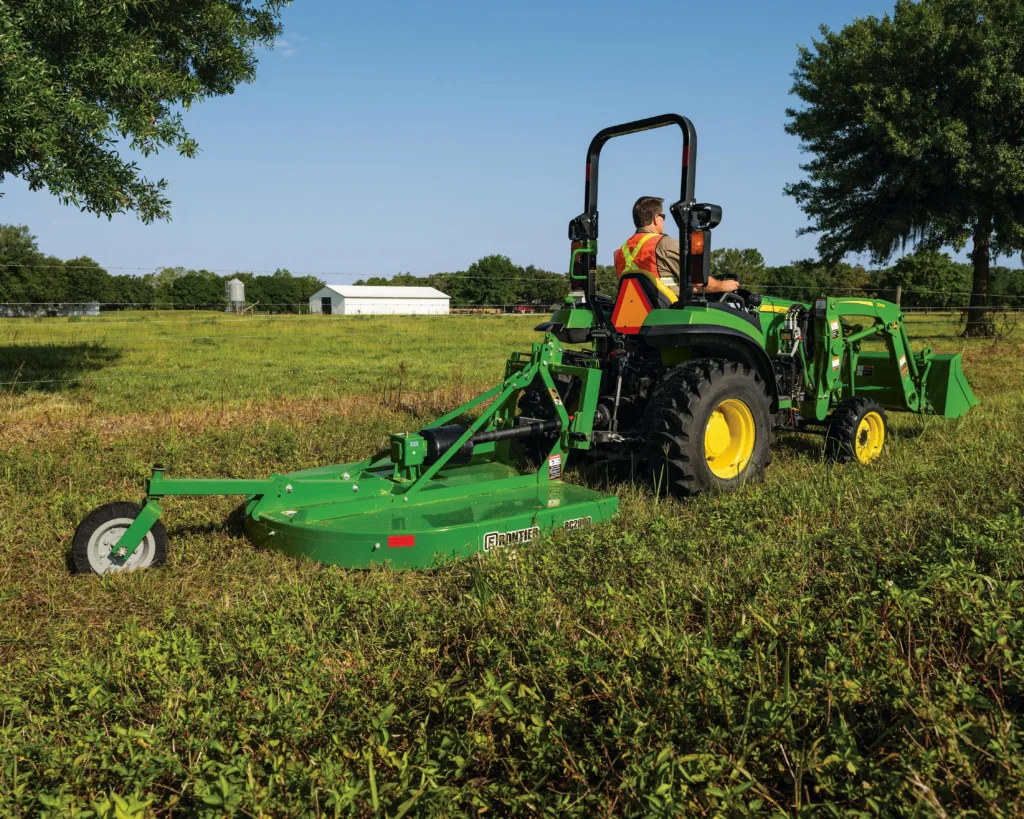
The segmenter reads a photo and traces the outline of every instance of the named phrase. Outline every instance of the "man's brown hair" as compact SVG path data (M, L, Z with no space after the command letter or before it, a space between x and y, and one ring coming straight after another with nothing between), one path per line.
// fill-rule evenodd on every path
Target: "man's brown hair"
M650 224L654 221L655 216L663 212L663 198L645 196L638 199L634 205L632 211L633 220L636 228L642 228Z

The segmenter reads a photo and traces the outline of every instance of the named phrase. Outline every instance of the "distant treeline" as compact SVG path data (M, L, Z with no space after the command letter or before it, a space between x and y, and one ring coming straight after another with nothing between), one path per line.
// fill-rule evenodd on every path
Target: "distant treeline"
M901 305L905 307L957 308L968 306L973 280L972 265L954 261L948 254L936 251L922 251L904 256L888 267L869 270L861 266L844 263L828 265L812 258L777 267L766 266L760 253L754 249L724 249L712 252L712 275L737 277L745 287L756 292L802 301L810 301L824 293L838 295L864 294L894 301L898 286L902 291ZM990 305L994 307L1024 307L1024 271L1001 266L992 266L989 287Z
M842 263L829 265L817 260L807 259L776 267L767 266L760 252L755 249L720 249L712 252L711 275L737 278L746 289L800 301L811 301L823 293L838 295L862 294L893 300L899 286L902 292L901 304L906 307L956 308L968 305L973 277L972 265L956 262L946 253L925 251L903 257L890 267L868 270L861 266ZM570 291L566 274L515 265L507 256L494 255L480 259L466 271L418 277L405 273L390 278L374 277L355 283L374 285L426 285L434 287L451 296L453 305L547 304L557 302ZM993 307L1024 307L1024 271L997 266L992 268L989 292ZM617 278L613 267L602 265L597 268L598 291L611 296L617 293Z
M144 275L111 275L89 257L62 260L42 253L30 231L24 226L0 225L0 303L100 302L112 306L159 306L186 309L198 307L221 308L226 305L224 281L237 277L245 283L245 301L269 312L302 311L324 282L315 276L294 276L284 269L263 277L242 271L224 276L208 271L169 267ZM807 302L824 293L839 295L864 294L892 300L901 286L903 307L956 308L967 306L973 278L971 265L954 261L948 254L928 250L905 256L889 267L870 270L845 263L830 265L810 259L775 267L767 266L757 249L721 249L712 252L712 275L736 277L746 289ZM452 307L478 305L555 304L570 292L566 274L516 264L504 255L489 255L471 264L467 270L419 277L406 273L355 281L356 285L428 285L450 295ZM989 292L992 307L1024 307L1024 271L998 266L992 268ZM617 290L614 268L598 266L598 291L613 296Z
M259 305L261 311L277 312L300 311L308 305L308 298L324 284L315 276L293 276L285 269L263 277L242 271L222 276L207 270L189 270L182 267L168 267L143 275L111 275L89 256L63 260L40 252L34 237L25 226L0 225L0 303L33 303L37 304L99 302L107 309L148 308L155 307L181 309L207 308L220 309L226 308L225 282L235 277L244 282L246 302Z

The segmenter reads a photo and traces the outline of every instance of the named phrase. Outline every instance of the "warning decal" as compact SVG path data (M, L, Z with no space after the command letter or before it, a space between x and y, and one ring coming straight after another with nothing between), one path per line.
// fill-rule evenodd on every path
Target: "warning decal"
M831 336L832 340L838 339L840 335L840 326L838 320L834 320L830 322Z
M562 454L555 454L548 457L548 472L549 480L556 480L560 478L562 473Z
M906 356L901 356L899 360L900 369L901 377L906 378L909 373Z
M552 387L549 392L555 405L560 407L563 403L557 390Z
M839 370L841 365L841 357L834 357L831 362L831 366L833 370Z
M874 366L872 365L858 365L856 372L857 377L869 377L873 376Z

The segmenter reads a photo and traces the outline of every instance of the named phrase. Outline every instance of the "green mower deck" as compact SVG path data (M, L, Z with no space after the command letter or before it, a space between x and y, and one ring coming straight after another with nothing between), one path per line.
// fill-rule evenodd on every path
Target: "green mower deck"
M578 528L608 519L616 512L618 498L576 485L536 480L536 475L520 475L515 469L496 462L462 466L438 473L435 484L410 501L406 495L377 494L360 504L351 501L352 486L359 486L359 492L386 485L390 468L374 469L359 464L311 470L282 476L299 496L310 481L329 481L339 501L293 503L290 496L278 497L276 493L250 499L246 506L245 530L252 541L296 557L305 556L323 563L359 568L386 561L394 568L429 568L439 562L530 541L543 531Z
M563 346L550 334L528 354L512 353L504 382L416 432L393 433L389 449L361 462L321 467L262 479L201 479L165 477L163 467L155 466L147 483L145 503L134 512L118 502L93 511L76 533L73 555L80 570L100 573L138 566L140 546L148 559L166 553L166 536L158 521L164 496L246 495L245 530L251 541L296 557L303 556L322 562L356 569L385 562L396 568L428 568L444 561L531 540L554 529L573 529L605 521L617 512L617 496L562 482L570 451L589 448L601 370L562 363ZM547 419L517 418L518 395L531 384L544 385L551 410ZM525 437L542 438L544 456L539 470L522 472L512 443ZM579 377L583 387L578 411L571 418L559 398L553 377ZM468 426L450 423L474 412L480 413Z

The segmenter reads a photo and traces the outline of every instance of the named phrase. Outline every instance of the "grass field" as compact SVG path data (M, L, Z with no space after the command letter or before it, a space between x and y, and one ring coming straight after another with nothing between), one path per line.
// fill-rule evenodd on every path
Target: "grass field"
M165 569L102 578L68 576L63 552L84 512L113 499L138 499L150 464L163 461L174 476L256 476L365 457L392 431L411 428L499 380L509 351L528 348L537 317L370 318L260 317L121 313L96 319L0 320L0 816L549 815L553 816L810 814L1022 815L1024 791L1024 332L992 342L961 341L949 316L915 317L908 328L917 345L964 352L964 369L982 404L959 421L891 415L891 445L872 468L824 464L818 440L783 435L764 483L727 496L682 503L655 499L639 485L620 485L621 515L602 528L557 534L532 545L424 573L348 572L257 550L245 541L233 513L239 499L171 500L164 507L172 551Z

